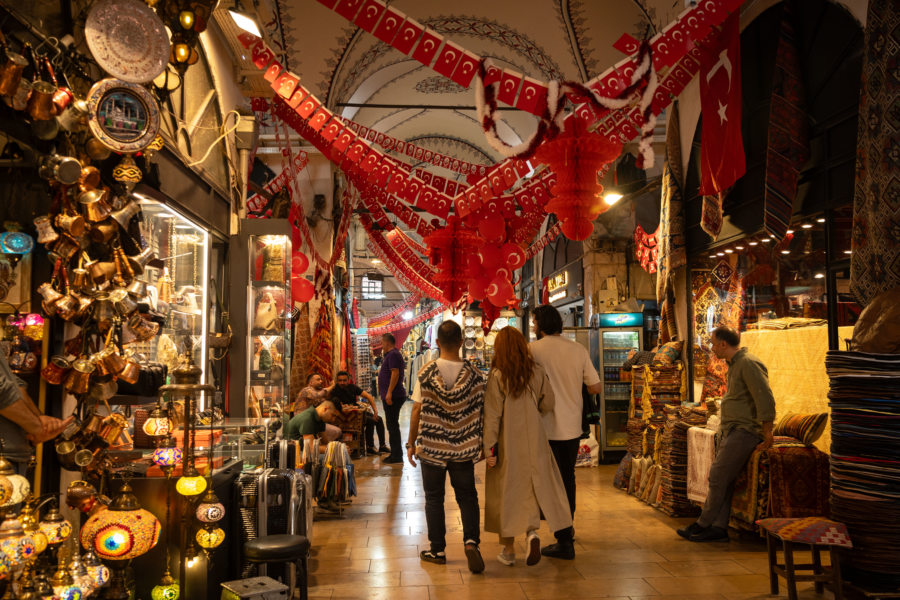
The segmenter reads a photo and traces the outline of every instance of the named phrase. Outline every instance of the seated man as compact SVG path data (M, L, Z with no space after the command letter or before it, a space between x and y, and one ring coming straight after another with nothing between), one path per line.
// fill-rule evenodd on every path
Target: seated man
M370 394L351 382L350 374L346 371L341 371L337 373L336 383L331 393L330 397L340 409L342 413L360 407L359 397L362 396L368 403L373 412L365 412L365 432L367 452L374 454L378 452L390 452L385 443L385 430L383 421L378 412L374 397ZM377 450L374 444L374 432L376 428L382 446Z
M330 424L340 415L332 400L324 400L316 406L310 407L293 417L288 423L284 433L285 440L311 440L318 438L321 452L324 452L328 443L340 439L340 429Z
M298 414L312 406L316 406L327 398L334 385L325 388L323 377L317 373L310 373L307 378L307 386L302 389L297 396L293 407L292 414Z

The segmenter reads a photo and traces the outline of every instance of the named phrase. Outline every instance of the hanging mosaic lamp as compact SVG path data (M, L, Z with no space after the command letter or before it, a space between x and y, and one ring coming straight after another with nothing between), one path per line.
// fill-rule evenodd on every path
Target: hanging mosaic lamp
M19 567L36 556L34 541L24 530L21 521L15 518L7 518L0 526L0 551L8 556L14 567Z
M173 424L168 414L168 411L158 406L151 411L149 416L143 425L143 432L152 437L159 436L165 436L170 434L173 428Z
M89 575L92 579L95 587L100 587L106 584L110 578L110 572L108 568L100 562L96 555L90 549L84 556L83 563Z
M4 505L12 497L14 489L13 485L8 478L4 475L0 475L0 506Z
M222 529L211 525L207 525L197 531L195 538L199 546L205 550L213 549L221 545L225 538L225 534Z
M140 182L142 178L142 174L140 169L136 164L131 156L126 154L118 165L115 166L112 173L113 179L123 184L126 190L130 193L136 184Z
M15 469L11 462L4 457L0 456L0 474L6 477L12 487L12 492L7 501L2 504L3 507L10 506L21 503L27 497L31 490L30 482L24 477L16 473Z
M192 465L188 465L183 474L178 480L176 484L176 491L183 496L195 496L200 494L206 489L207 485L206 479L197 472L196 468Z
M201 500L196 511L196 518L203 523L214 523L220 521L225 515L225 510L224 506L210 487Z
M76 552L73 557L68 566L68 570L70 575L73 579L75 585L79 587L86 598L92 595L96 587L95 582L88 572L86 567L82 561L80 555Z
M161 579L160 583L151 590L151 596L152 600L177 600L180 596L180 587L178 583L167 570Z
M45 515L43 519L39 522L39 527L42 533L46 536L48 544L52 546L60 544L68 538L72 533L73 529L71 523L62 516L55 504Z
M0 551L0 581L4 580L10 577L11 574L15 565L11 558L4 552Z
M126 482L112 501L108 510L102 511L91 517L81 529L80 541L85 550L92 550L102 559L121 561L131 559L144 554L156 545L160 537L161 527L159 520L151 513L141 507L130 486Z
M170 476L175 466L182 463L183 459L183 451L177 447L176 442L171 436L167 436L160 444L154 452L152 456L152 462L157 466L163 470L167 477Z

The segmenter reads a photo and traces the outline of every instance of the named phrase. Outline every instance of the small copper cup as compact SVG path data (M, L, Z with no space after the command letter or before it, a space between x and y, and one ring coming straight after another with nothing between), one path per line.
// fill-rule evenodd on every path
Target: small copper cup
M88 393L90 398L91 398L98 402L103 402L107 401L115 395L118 390L118 384L114 381L105 381L107 382L96 383L92 384Z
M60 236L60 239L52 246L51 253L57 257L61 258L66 263L81 249L79 244L75 240L68 236Z
M11 51L7 49L4 53L4 63L0 70L0 95L5 96L11 95L18 89L24 69L28 65L28 61L20 54Z
M81 291L87 291L91 289L91 284L89 272L83 268L76 268L71 271L72 278L70 283L72 288Z
M137 383L141 370L140 364L132 358L130 356L126 361L126 365L122 371L117 376L118 379L133 385Z
M112 347L108 347L101 351L98 363L101 373L105 375L116 375L124 369L126 362L124 358Z
M123 317L128 317L138 309L138 304L133 298L132 299L125 288L119 288L110 292L109 296L118 314Z
M85 421L81 428L83 432L86 432L92 434L98 434L102 426L103 420L103 416L95 412L91 414L89 418Z
M64 387L70 392L74 394L85 394L89 389L91 376L96 367L87 359L82 357L72 363L72 369L67 375L64 381Z
M85 294L71 293L78 301L78 305L76 312L75 320L80 320L86 317L90 313L94 299L90 296Z
M27 102L26 110L33 120L48 120L54 117L55 113L55 106L53 101L57 88L51 83L43 80L39 80L32 83L32 90Z
M63 356L56 355L51 357L46 366L41 371L41 375L45 381L53 385L60 385L71 368L70 362Z
M68 87L59 87L53 95L54 113L56 115L61 115L74 100L74 94Z
M75 455L77 451L77 446L72 440L62 440L56 443L56 447L57 457L61 466L68 470L79 470L74 460Z
M99 169L96 167L91 165L82 168L79 180L78 181L80 190L84 192L95 189L101 184L101 175Z
M88 271L95 284L103 284L104 282L112 280L116 273L115 264L114 262L104 262L94 261L85 266Z
M100 244L104 244L109 242L114 237L118 230L118 225L111 219L107 219L103 221L92 225L90 233L90 237L93 242Z
M153 322L143 319L139 313L135 313L131 317L128 322L129 327L131 328L134 334L136 341L142 342L153 338L158 332L160 327L158 323Z
M56 225L62 230L68 233L75 238L79 237L85 232L85 223L84 219L81 215L60 213L56 218Z
M136 300L139 300L147 296L148 292L148 287L146 282L140 279L134 278L127 288L128 293Z
M103 294L96 297L94 301L94 308L93 317L101 331L106 332L113 326L116 315L114 307L107 294Z
M59 235L53 228L51 219L47 214L34 219L34 224L38 232L37 242L39 243L47 245L59 239Z

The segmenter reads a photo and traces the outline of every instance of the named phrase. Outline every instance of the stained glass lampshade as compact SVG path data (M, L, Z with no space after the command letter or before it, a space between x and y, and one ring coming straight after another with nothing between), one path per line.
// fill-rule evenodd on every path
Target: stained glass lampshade
M0 506L4 505L12 496L13 492L13 486L9 479L4 475L0 475Z
M160 447L153 453L152 458L153 463L161 468L168 467L173 467L182 462L183 458L183 453L181 449L176 447Z
M62 516L57 507L54 506L45 514L44 519L40 521L39 528L47 538L47 542L51 545L60 544L72 534L73 529L71 523Z
M207 482L205 478L200 475L192 465L185 468L183 476L179 478L176 484L176 491L183 496L195 496L203 492L207 486Z
M110 560L125 560L141 556L157 544L161 530L160 522L151 512L141 508L129 485L125 484L111 504L108 510L99 512L90 518L81 529L80 541L83 547L96 553L99 558Z
M88 551L84 557L83 563L89 575L92 579L96 587L104 586L110 579L110 572L108 568L100 562L96 555L92 551Z
M0 526L0 551L8 556L14 566L19 566L37 556L33 539L25 532L21 522L17 519L13 518L7 518Z
M12 492L7 500L1 506L10 506L23 502L31 490L29 481L24 477L17 474L12 464L5 458L0 455L0 475L5 476L12 486Z
M218 498L211 488L209 488L196 509L196 518L203 523L214 523L219 521L224 517L225 513L224 505L220 503Z
M199 546L204 549L210 549L218 547L225 540L225 533L221 528L210 526L206 526L209 528L202 528L197 531L195 538Z
M152 600L177 600L180 596L180 587L177 581L173 579L167 570L159 584L151 590L151 596Z
M155 407L143 425L143 431L149 436L160 436L169 435L172 430L172 423L166 410Z

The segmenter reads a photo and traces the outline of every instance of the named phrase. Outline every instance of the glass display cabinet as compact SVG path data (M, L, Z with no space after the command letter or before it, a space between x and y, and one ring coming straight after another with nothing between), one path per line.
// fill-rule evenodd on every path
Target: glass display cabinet
M277 416L288 408L290 400L291 317L292 310L290 285L292 245L290 224L284 219L246 219L241 221L241 233L231 239L228 266L231 271L229 280L235 283L229 289L229 303L232 308L234 341L230 359L231 378L227 415L234 418L246 417L253 418Z

